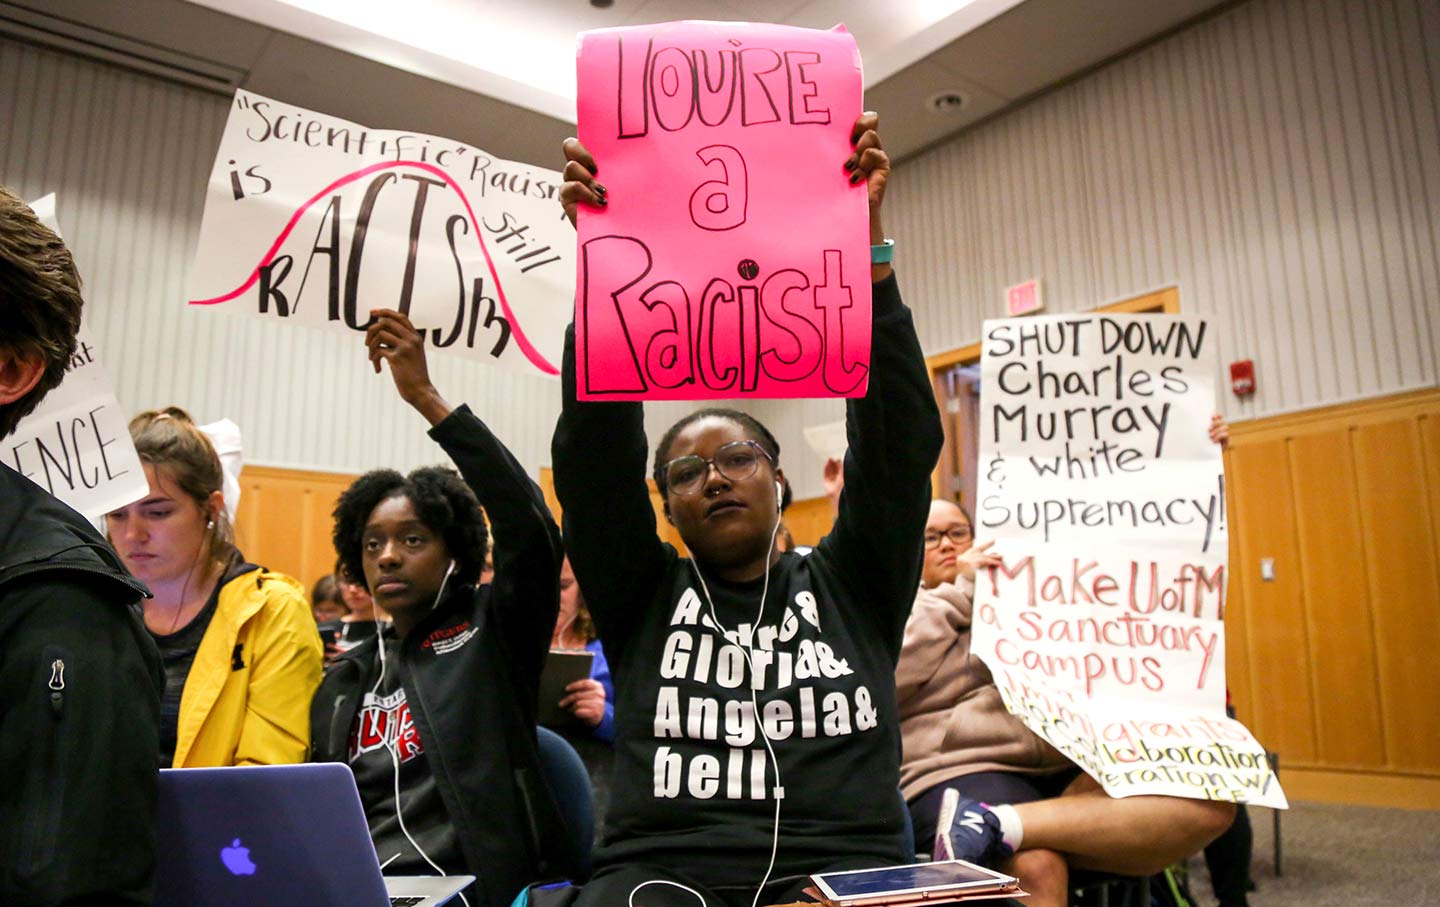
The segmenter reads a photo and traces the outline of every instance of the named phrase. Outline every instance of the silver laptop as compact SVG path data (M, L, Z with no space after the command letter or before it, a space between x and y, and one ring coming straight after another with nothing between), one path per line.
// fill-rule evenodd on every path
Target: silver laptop
M444 904L475 880L473 876L421 877L382 877L352 772L341 763L282 766L160 770L157 823L156 907L261 907L289 905L312 907L429 907Z

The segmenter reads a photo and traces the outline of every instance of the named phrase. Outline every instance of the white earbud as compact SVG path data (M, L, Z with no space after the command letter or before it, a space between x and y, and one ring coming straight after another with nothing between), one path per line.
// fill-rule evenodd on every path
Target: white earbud
M776 481L775 485L775 489L777 512L783 511L783 487L781 482Z

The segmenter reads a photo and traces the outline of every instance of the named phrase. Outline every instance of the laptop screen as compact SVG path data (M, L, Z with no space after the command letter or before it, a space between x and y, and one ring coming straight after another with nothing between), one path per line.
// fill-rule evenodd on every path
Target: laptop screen
M196 907L202 905L246 907L257 904L304 904L308 907L384 907L389 903L352 774L342 763L309 765L161 770L157 822L156 907Z

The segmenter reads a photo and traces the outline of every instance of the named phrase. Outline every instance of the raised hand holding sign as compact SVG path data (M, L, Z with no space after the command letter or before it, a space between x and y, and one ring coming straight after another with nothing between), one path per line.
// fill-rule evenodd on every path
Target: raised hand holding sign
M453 409L442 397L429 379L424 338L404 313L388 309L371 311L371 320L366 331L366 345L369 358L376 375L382 371L381 361L388 363L392 379L401 398L419 412L433 425L439 424Z
M568 145L566 178L577 185L562 200L573 217L579 202L576 325L581 399L695 399L744 396L775 397L862 396L867 388L870 325L867 197L878 206L886 173L867 181L884 158L871 129L851 130L860 112L861 74L854 40L843 30L824 32L754 24L686 22L584 33L579 53L579 142Z

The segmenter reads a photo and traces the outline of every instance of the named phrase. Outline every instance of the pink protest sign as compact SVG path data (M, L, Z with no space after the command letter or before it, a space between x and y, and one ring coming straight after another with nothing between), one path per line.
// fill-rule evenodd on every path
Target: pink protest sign
M742 23L681 22L586 32L580 38L578 61L578 136L599 163L598 179L608 190L609 205L581 210L578 227L576 323L579 398L608 400L863 396L867 388L871 326L866 185L851 185L845 167L853 124L861 110L862 78L856 42L843 28L827 31Z

